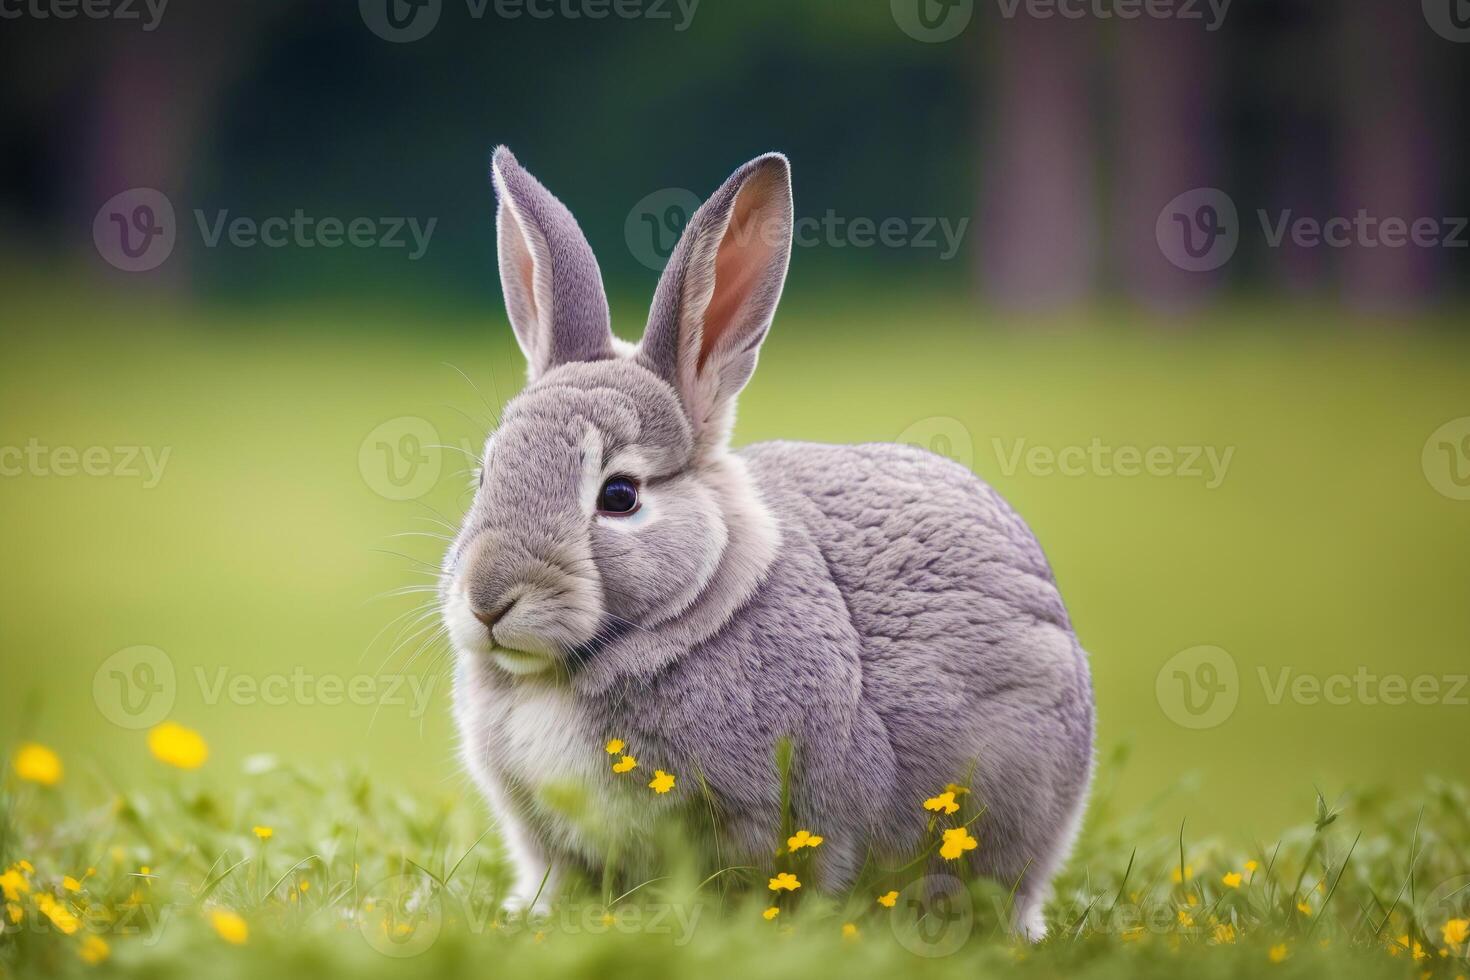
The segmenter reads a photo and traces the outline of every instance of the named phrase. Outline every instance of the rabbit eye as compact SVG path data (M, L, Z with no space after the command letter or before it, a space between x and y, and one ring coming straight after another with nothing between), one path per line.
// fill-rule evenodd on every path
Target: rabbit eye
M638 489L633 480L620 476L609 479L602 487L598 497L597 505L598 513L619 516L629 516L639 508Z

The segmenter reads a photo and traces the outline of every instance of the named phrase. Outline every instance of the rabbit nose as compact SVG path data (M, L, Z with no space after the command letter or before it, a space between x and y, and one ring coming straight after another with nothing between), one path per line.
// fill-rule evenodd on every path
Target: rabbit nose
M487 630L493 631L494 626L514 607L519 597L501 605L497 610L490 612L485 612L472 607L473 616L486 626Z

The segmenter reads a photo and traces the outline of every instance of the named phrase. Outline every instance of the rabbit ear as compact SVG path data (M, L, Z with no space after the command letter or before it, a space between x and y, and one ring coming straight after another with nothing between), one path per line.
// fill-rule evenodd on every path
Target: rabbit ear
M568 362L606 360L615 356L610 326L610 313L597 261L583 233L566 207L520 166L507 147L497 148L492 159L492 179L498 199L497 223L500 277L507 310L516 338L527 358L531 381L552 368Z
M756 158L736 171L690 219L661 279L652 305L649 324L637 352L638 361L671 384L678 391L701 446L722 448L729 435L736 395L749 380L784 286L791 250L793 211L789 167L786 157L773 153Z

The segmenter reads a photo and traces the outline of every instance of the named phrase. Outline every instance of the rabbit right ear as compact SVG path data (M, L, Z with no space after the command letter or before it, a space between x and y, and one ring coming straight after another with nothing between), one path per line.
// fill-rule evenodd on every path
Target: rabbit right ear
M769 328L784 285L792 246L793 210L789 168L786 157L772 152L749 162L734 173L690 219L659 283L647 328L637 353L638 361L671 384L678 393L702 450L723 448L732 426L735 397L753 374L761 344Z
M581 230L567 208L520 166L507 147L497 148L492 159L492 178L498 198L497 224L500 277L507 310L514 333L528 361L528 373L531 381L552 368L568 362L607 360L615 356L610 324L610 313L597 261Z

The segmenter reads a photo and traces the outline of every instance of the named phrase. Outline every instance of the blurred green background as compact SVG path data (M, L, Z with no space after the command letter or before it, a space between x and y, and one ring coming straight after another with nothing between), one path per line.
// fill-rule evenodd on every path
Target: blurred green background
M169 716L202 731L225 772L258 752L311 762L352 758L409 787L467 786L455 760L444 649L416 641L417 587L438 559L437 520L453 523L466 503L472 454L524 374L497 296L487 152L503 141L578 214L608 276L618 333L637 336L655 280L639 208L671 188L706 194L741 161L770 148L792 156L799 217L968 223L958 249L870 246L826 234L795 252L787 299L741 409L736 439L917 440L965 461L1015 503L1047 548L1094 668L1103 751L1128 747L1129 765L1104 770L1123 806L1183 788L1159 812L1197 828L1252 832L1300 814L1309 787L1417 786L1427 771L1465 777L1466 700L1470 503L1441 490L1470 454L1427 465L1430 435L1470 412L1464 249L1271 247L1253 214L1445 216L1466 213L1465 136L1448 97L1467 76L1465 52L1403 3L1240 5L1216 31L1190 22L1006 18L984 4L956 37L928 44L906 33L889 4L704 2L684 31L654 20L480 19L450 3L433 33L409 44L384 41L349 4L305 10L279 3L170 8L153 32L117 22L23 18L5 25L6 63L27 82L1 94L0 447L142 447L169 454L161 477L63 475L33 464L0 478L0 737L37 739L121 779L147 763L142 732L109 719L106 660L136 645L161 649L175 674ZM412 217L437 223L422 259L400 249L206 246L193 211L215 216ZM1197 186L1224 188L1242 216L1236 257L1210 273L1177 269L1154 238L1157 217L1170 199ZM175 208L177 244L157 269L127 273L106 262L91 233L104 201L137 186L159 189ZM1232 453L1218 486L1188 473L1131 476L1009 464L1015 448L1091 446ZM1352 674L1441 677L1438 704L1271 702L1280 676ZM1225 649L1238 670L1235 710L1207 729L1177 724L1170 658L1201 645ZM219 683L312 675L311 696L212 695ZM324 704L320 677L370 679L372 704Z

